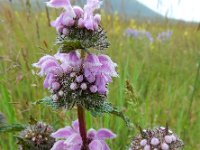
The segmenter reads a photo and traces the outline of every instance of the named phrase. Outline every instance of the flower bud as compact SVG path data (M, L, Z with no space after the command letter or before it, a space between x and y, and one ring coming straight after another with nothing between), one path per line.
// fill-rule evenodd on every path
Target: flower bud
M78 87L77 83L71 83L70 88L72 90L76 90Z
M86 83L82 83L81 86L81 87L82 90L86 90L87 88L87 84Z
M169 150L169 148L168 144L164 143L162 143L161 148L163 150Z
M71 78L76 77L76 73L74 72L73 71L70 75Z
M82 17L84 13L82 8L78 6L74 6L73 9L75 13L77 18L81 18Z
M52 88L53 90L57 90L61 87L60 83L56 82L53 82L52 84Z
M155 146L159 144L159 139L158 139L154 137L151 139L151 144Z
M96 93L97 91L98 90L96 85L92 85L90 88L90 90L92 93Z
M68 35L69 34L69 30L67 28L63 28L62 32L64 35Z
M173 133L171 136L173 142L175 142L177 138L176 137Z
M100 24L101 19L101 15L100 14L96 14L94 17L95 22L98 24Z
M144 148L144 150L151 150L150 145L146 145Z
M83 28L84 26L84 21L81 17L78 21L78 26L79 28Z
M58 92L58 95L62 97L64 94L64 92L62 90Z
M81 83L83 80L83 75L78 75L80 76L76 77L76 82Z
M141 146L145 146L147 144L147 140L146 139L142 139L144 140L141 140L140 144Z
M166 143L170 144L172 141L172 137L170 135L166 135L164 139L165 139Z

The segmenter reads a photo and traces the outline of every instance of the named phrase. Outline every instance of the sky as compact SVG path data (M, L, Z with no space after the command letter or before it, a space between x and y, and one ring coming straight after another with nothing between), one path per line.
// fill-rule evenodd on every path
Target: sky
M170 18L179 19L183 20L188 21L200 22L200 0L136 0L138 1L145 5L156 12L160 13L161 14Z

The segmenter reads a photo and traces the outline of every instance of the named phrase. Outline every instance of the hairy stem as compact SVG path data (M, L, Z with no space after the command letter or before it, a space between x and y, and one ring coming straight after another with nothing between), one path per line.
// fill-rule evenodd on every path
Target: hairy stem
M79 128L80 134L83 142L82 149L80 150L86 150L88 149L88 145L87 132L86 127L85 116L85 112L84 108L80 105L77 105L78 116L79 124ZM84 58L85 57L85 53L84 50L81 50L81 58Z
M77 110L78 108L78 113L79 127L80 134L82 138L83 143L82 150L87 150L88 145L87 140L88 142L87 137L86 127L85 116L85 112L83 107L79 105L76 107L78 107Z

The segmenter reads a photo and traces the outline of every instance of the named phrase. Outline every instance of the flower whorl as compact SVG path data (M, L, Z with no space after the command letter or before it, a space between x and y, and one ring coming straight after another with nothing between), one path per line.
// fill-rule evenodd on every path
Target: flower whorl
M130 146L129 150L166 150L179 150L183 148L183 144L182 140L179 139L177 135L170 130L169 131L168 127L157 127L159 128L152 129L142 130L140 135L138 135L134 137Z

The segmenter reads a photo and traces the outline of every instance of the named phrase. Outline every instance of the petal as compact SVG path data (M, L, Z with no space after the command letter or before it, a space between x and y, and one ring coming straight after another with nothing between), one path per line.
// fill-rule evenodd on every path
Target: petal
M72 126L74 130L78 133L79 133L79 124L78 120L76 120L72 122Z
M68 0L51 0L48 2L46 2L47 6L57 8L64 8L68 5L70 5L70 1Z
M97 140L93 140L89 145L89 149L92 150L104 150L103 147L104 149L104 145L102 145L101 141Z
M106 141L101 141L101 142L103 146L103 150L110 150L109 146L104 142Z
M72 72L73 68L70 66L69 65L69 64L64 63L62 64L61 65L62 70L63 68L64 73L67 73L68 74Z
M61 21L62 24L68 27L69 27L73 26L75 22L73 18L74 17L69 17L69 14L66 10L63 15L63 17Z
M115 66L116 68L117 64L113 62L109 56L105 55L101 54L103 55L99 55L98 57L100 62L103 63L105 62L110 63L114 66Z
M78 52L74 51L67 54L63 53L58 53L54 55L56 59L60 60L61 62L69 65L73 67L77 67L78 65L78 68L81 64L80 54Z
M81 134L74 133L66 139L64 143L68 146L79 145L83 144L82 143L82 139L80 135Z
M104 140L105 139L111 139L116 137L116 134L115 134L111 131L107 129L103 128L104 129L101 129L97 131L97 135L98 139Z
M56 138L67 138L71 136L74 132L72 128L68 126L64 128L62 128L51 134L51 137Z
M45 79L43 84L44 88L48 88L52 86L51 85L55 80L54 75L50 73L50 74L47 75Z
M77 18L81 18L82 17L84 13L82 8L78 6L74 6L73 9L75 13Z
M63 26L62 23L62 21L64 13L61 13L59 17L55 18L57 19L51 22L51 26L57 28L57 29L62 26Z
M95 129L90 129L87 134L87 137L90 139L95 139L96 135L96 133L97 133Z
M65 150L65 147L64 140L60 140L56 142L55 142L52 148L50 149L53 150Z
M81 150L82 144L76 144L78 145L73 145L68 148L67 150Z
M55 60L55 58L54 57L49 55L46 55L41 58L40 59L37 63L32 64L32 66L39 68L40 68L43 63L50 59Z
M95 22L98 24L100 24L101 19L101 15L100 14L96 14L94 17Z
M78 26L79 28L83 28L84 26L84 22L83 18L80 18L78 21Z
M59 74L62 72L60 72L62 69L56 61L48 61L44 63L41 67L41 72L40 73L41 75L50 73L54 73L57 74L56 72L58 71L58 75Z
M94 31L94 19L92 17L88 17L90 18L84 20L84 24L86 28L86 29Z
M84 62L84 67L88 67L87 68L89 67L100 66L102 65L99 60L98 56L97 56L93 54L89 54Z

